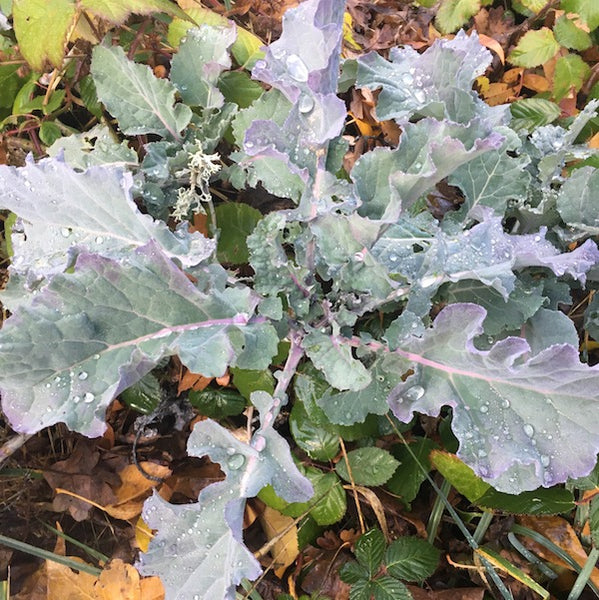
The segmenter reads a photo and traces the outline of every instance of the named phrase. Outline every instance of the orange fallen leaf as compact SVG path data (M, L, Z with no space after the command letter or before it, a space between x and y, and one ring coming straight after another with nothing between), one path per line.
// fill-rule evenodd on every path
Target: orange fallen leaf
M486 35L479 33L478 37L481 44L496 53L500 60L503 65L505 62L505 56L504 51L502 47L498 41Z
M483 96L485 100L490 106L494 106L507 103L515 98L514 90L504 82L490 83L487 89Z
M204 377L203 375L194 373L186 369L185 371L179 380L177 393L180 394L184 391L192 389L195 391L201 391L209 385L213 379L212 377Z
M543 76L532 73L524 73L522 80L522 85L526 88L534 91L540 93L549 90L550 84L548 80Z
M587 555L575 531L566 519L558 516L546 516L542 517L522 516L518 519L522 525L540 533L567 553L579 565L583 567L587 559ZM556 565L572 570L570 565L541 545L524 536L520 536L520 541L528 548L544 559ZM590 578L595 585L599 585L599 569L594 568Z
M150 494L151 489L157 486L159 482L149 479L138 469L136 465L127 465L119 474L122 483L114 492L117 501L112 504L104 506L104 510L113 517L126 520L136 517L141 514L143 503ZM168 467L147 461L140 463L141 468L148 474L160 478L166 478L172 473Z
M164 589L158 577L141 578L139 574L135 568L119 559L114 559L103 571L93 586L94 600L160 600L164 598Z

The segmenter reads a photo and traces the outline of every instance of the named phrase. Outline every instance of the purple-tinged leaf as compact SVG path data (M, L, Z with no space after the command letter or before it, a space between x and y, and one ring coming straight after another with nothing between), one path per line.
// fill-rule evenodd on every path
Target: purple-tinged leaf
M563 482L568 478L585 475L593 468L599 446L599 419L597 408L599 400L599 367L591 367L580 362L577 348L567 344L555 344L531 358L529 344L522 338L511 337L498 342L488 351L477 350L472 340L482 332L485 309L473 304L454 304L440 312L431 329L420 339L413 338L395 352L411 362L414 373L393 390L388 401L395 415L407 423L415 411L437 416L444 404L453 408L453 429L460 443L458 455L481 477L500 491L515 493Z
M357 85L371 89L382 88L378 98L376 112L380 121L392 118L404 120L415 114L467 124L476 116L483 116L496 125L506 121L508 113L507 106L489 107L471 91L475 78L483 74L491 62L491 53L481 45L476 32L468 36L462 30L451 40L439 39L421 55L409 46L402 49L391 48L389 62L374 52L359 58Z
M301 92L309 91L321 94L335 94L337 90L337 82L339 71L339 58L345 0L307 0L295 8L288 10L283 17L283 31L279 39L266 48L265 59L257 61L252 72L254 78L269 84L283 92L293 102L298 102Z
M261 426L254 434L249 444L240 441L227 430L210 419L196 425L188 441L188 454L199 457L209 456L212 461L218 463L226 476L225 480L208 486L201 491L197 504L173 505L166 502L156 494L144 503L144 521L158 532L151 542L148 551L141 555L138 566L143 574L159 575L165 587L167 600L188 600L210 598L229 600L235 599L235 587L243 578L256 579L261 571L259 564L242 542L243 516L246 498L255 496L264 486L271 484L278 495L290 503L309 500L313 493L311 483L300 474L292 459L287 443L272 427L280 406L280 401L265 392L253 392L251 399L260 412Z
M380 219L390 222L396 222L400 214L405 211L437 183L452 173L459 167L488 152L493 153L501 147L504 139L501 135L490 130L487 122L477 121L464 125L438 121L428 118L413 124L406 122L398 147L393 150L381 148L363 155L356 163L351 172L359 197L364 201L359 213L374 219Z
M74 274L57 274L31 303L18 309L6 322L0 332L0 386L4 411L15 430L32 433L57 422L64 422L72 429L91 437L101 435L105 428L104 415L107 406L118 393L136 382L155 366L162 357L177 354L190 370L212 376L222 375L228 366L236 364L243 368L266 368L276 351L278 338L273 328L260 317L252 317L258 301L248 288L212 289L206 293L200 292L160 249L155 243L150 243L118 261L92 254L81 253Z
M38 289L55 274L74 264L79 252L86 250L110 257L119 258L154 239L168 256L178 260L186 267L195 265L209 257L215 249L215 243L198 233L189 234L185 224L173 232L163 223L141 213L132 198L133 179L130 173L111 167L92 167L84 172L76 171L59 159L52 158L33 163L30 159L24 167L0 166L0 205L22 218L12 235L13 255L10 272L24 279L24 296L32 289ZM11 305L13 311L18 303L16 299Z
M448 281L477 280L496 290L506 299L514 288L516 277L513 271L533 266L549 268L557 276L568 275L584 283L587 271L599 261L599 250L594 242L589 240L573 251L562 253L545 239L546 229L542 228L538 234L511 235L504 232L500 217L490 217L470 229L451 235L431 225L429 236L416 233L402 224L390 227L372 248L372 253L378 261L387 267L391 273L396 273L405 278L416 287L427 290L432 294L443 283Z
M257 115L254 106L248 109L236 120L235 129L238 142L242 141L245 154L236 158L240 169L247 171L247 179L254 186L259 179L270 192L296 200L298 195L297 178L306 184L316 171L325 169L328 142L337 137L343 129L346 113L344 102L336 96L343 17L345 4L342 0L308 0L288 11L283 20L283 34L267 48L265 58L256 62L252 73L253 77L271 85L284 94L291 103L289 112L284 116L278 110L273 117L269 113ZM281 174L288 181L286 186L280 183ZM245 123L245 134L241 140L241 125ZM261 107L269 103L266 99L256 104ZM242 115L253 115L251 123ZM237 171L237 182L240 175Z
M599 251L595 242L591 240L587 240L580 246L570 252L562 253L545 239L546 228L542 227L538 234L534 234L519 236L511 236L514 261L514 268L519 269L530 266L541 266L551 269L556 276L568 275L584 284L586 280L586 272L599 262Z

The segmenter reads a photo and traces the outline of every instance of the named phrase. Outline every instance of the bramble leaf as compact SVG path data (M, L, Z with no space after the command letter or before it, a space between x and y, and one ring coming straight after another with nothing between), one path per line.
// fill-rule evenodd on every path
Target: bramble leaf
M54 67L61 67L69 30L75 18L75 0L55 0L51 4L42 0L16 0L13 4L13 17L15 34L19 43L19 50L34 71L43 71L46 60Z
M336 472L344 479L349 482L353 482L358 485L371 486L377 486L382 485L390 479L399 465L399 462L387 451L377 447L362 447L347 453L347 461L351 470L351 477L347 464L344 460L339 461L336 466Z
M565 15L562 15L555 23L553 30L557 41L564 47L580 51L588 49L592 44L592 39L588 33L576 25L574 21L570 19Z
M360 537L356 543L355 548L355 556L359 563L367 568L370 577L374 576L377 572L383 559L385 552L385 539L382 533L379 529L372 529Z
M599 27L599 5L591 0L562 0L560 8L568 13L575 13L579 15L591 31Z
M121 131L127 135L135 135L153 133L178 140L180 132L189 124L192 114L190 108L183 104L175 104L175 88L169 81L155 77L149 66L135 63L127 58L123 49L118 46L108 47L101 44L93 49L91 69L98 96L110 113L118 119Z
M437 12L436 21L438 27L444 33L453 33L458 29L480 10L480 0L443 0Z
M406 536L393 541L386 550L384 562L387 572L395 578L410 581L416 581L420 582L429 577L435 572L440 558L440 551L424 539L413 536Z
M415 410L437 416L443 404L453 408L453 430L460 443L458 454L477 474L501 492L516 493L554 484L588 473L594 465L599 443L599 420L593 418L599 382L599 369L580 363L577 349L567 344L555 344L528 359L529 345L524 339L511 337L498 342L487 352L474 347L473 339L481 333L485 310L474 304L456 304L445 308L437 317L432 328L420 339L414 339L396 352L412 361L414 374L395 388L390 397L391 408L400 420L408 422ZM577 439L575 448L570 442Z
M555 68L554 79L553 94L556 101L560 101L572 91L576 94L590 74L590 68L578 54L568 54L558 58Z
M555 55L559 49L559 45L554 36L552 30L545 27L540 28L542 29L528 31L519 41L517 45L508 57L508 60L515 65L527 68L535 67L543 64Z
M79 0L80 7L89 11L97 16L110 21L115 24L121 24L132 14L136 14L145 15L157 12L163 12L172 16L177 16L181 18L185 18L185 13L175 4L167 0L128 0L125 4L119 0Z

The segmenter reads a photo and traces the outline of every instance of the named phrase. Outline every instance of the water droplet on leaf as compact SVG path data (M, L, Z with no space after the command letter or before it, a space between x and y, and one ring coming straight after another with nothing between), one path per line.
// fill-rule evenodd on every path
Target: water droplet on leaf
M312 96L306 94L302 94L299 99L298 106L300 113L305 114L309 113L314 107L315 102Z
M411 401L415 401L420 399L424 395L425 391L423 387L418 385L415 385L410 388L404 392L403 396Z
M303 61L297 54L292 54L287 57L286 61L286 65L288 70L289 75L295 80L299 82L305 82L308 80L309 72L307 67Z
M227 462L228 466L232 469L235 470L241 468L245 463L245 457L241 454L235 454L229 458Z

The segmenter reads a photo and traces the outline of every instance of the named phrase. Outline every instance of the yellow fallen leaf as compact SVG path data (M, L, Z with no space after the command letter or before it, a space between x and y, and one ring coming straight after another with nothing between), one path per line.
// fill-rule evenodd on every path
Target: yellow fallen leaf
M294 519L283 515L274 509L266 506L260 517L262 528L266 536L269 541L276 540L272 546L270 552L274 562L274 572L279 578L282 577L287 567L293 563L299 554L299 549L297 535L297 527L294 523Z

